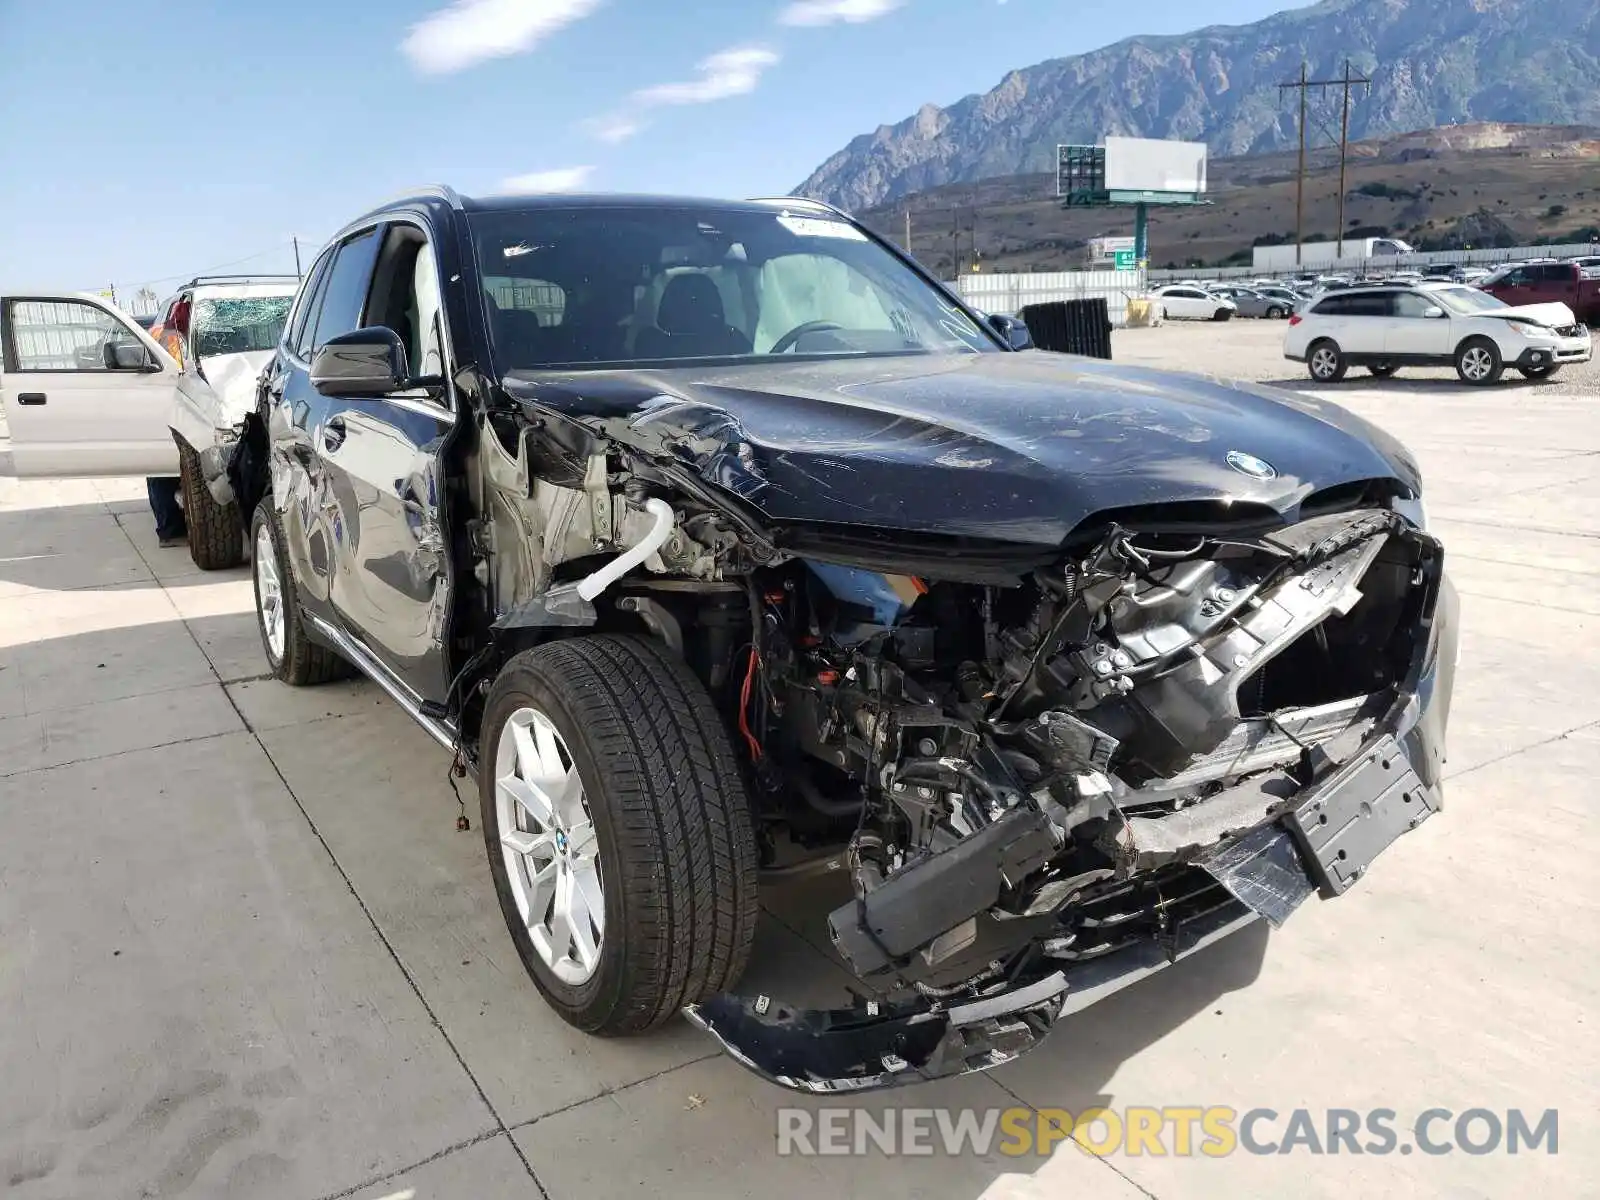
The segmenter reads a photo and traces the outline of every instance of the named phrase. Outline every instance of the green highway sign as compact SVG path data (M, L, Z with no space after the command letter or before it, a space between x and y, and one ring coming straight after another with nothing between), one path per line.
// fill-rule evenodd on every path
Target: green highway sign
M1114 252L1114 267L1118 270L1131 270L1136 268L1135 250L1119 250Z

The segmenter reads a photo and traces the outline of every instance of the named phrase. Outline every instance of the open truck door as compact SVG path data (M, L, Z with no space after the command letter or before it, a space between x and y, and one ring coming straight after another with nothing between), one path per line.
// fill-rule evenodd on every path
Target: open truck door
M178 366L138 325L114 306L94 296L69 294L19 294L0 297L0 408L6 425L0 436L0 474L24 477L125 476L165 476L178 474L177 450L168 426L178 379Z

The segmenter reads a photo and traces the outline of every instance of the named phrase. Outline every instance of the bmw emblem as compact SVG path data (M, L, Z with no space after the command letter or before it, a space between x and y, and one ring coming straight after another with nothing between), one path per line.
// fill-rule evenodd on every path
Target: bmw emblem
M1277 472L1271 464L1255 456L1236 450L1229 450L1226 455L1226 463L1235 470L1254 479L1265 481L1276 477Z

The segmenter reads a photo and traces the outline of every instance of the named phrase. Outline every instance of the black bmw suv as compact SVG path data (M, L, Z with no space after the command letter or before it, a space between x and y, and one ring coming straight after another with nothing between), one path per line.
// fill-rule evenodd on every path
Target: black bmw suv
M477 779L488 862L511 936L535 984L563 1019L597 1034L641 1033L684 1011L754 1069L787 1086L822 1091L889 1085L983 1068L1028 1050L1065 1012L1261 917L1278 922L1311 893L1342 894L1389 843L1436 809L1457 633L1440 543L1427 532L1416 463L1393 438L1329 403L1285 392L1029 350L1012 318L983 318L886 241L829 207L793 198L738 203L631 197L465 199L443 189L396 200L350 223L309 271L229 471L251 529L261 639L273 674L298 686L361 670ZM826 1012L732 995L752 944L763 872L846 863L855 895L827 918L838 953L876 1000Z

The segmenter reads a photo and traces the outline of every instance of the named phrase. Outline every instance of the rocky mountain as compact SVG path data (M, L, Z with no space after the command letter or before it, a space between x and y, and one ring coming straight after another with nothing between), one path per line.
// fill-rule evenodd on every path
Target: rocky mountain
M857 137L823 164L795 191L855 210L938 185L1053 169L1057 143L1095 143L1107 134L1207 141L1214 157L1282 150L1297 139L1293 104L1280 102L1277 83L1297 78L1303 60L1317 79L1338 76L1347 57L1355 71L1374 79L1369 98L1356 93L1350 135L1361 138L1465 122L1600 123L1600 2L1588 0L1324 0L1310 7L1283 12L1250 25L1209 27L1184 36L1135 37L1090 53L1052 60L1011 72L991 91L942 107L929 103L907 120Z

